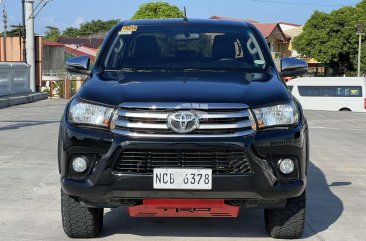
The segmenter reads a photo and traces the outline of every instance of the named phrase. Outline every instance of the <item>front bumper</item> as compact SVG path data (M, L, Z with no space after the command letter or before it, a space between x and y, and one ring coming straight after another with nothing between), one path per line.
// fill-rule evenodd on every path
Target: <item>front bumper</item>
M303 192L306 186L307 150L307 124L301 121L296 127L275 129L256 132L254 135L244 137L226 138L189 139L185 138L155 139L134 138L112 134L110 131L99 129L92 129L85 127L73 127L62 119L60 129L59 152L59 165L62 187L65 193L78 197L86 202L99 203L101 207L110 204L115 207L124 202L122 200L157 199L214 199L237 200L250 200L267 202L276 201L298 196ZM254 171L250 174L236 175L213 175L213 183L212 190L153 190L153 175L129 174L113 175L112 169L121 152L126 148L136 147L143 148L181 148L198 148L202 146L214 149L224 147L244 150ZM97 157L89 172L84 177L74 177L69 171L69 159L76 154L89 154L94 153ZM297 162L296 175L289 178L283 176L277 171L273 162L282 157L292 156Z

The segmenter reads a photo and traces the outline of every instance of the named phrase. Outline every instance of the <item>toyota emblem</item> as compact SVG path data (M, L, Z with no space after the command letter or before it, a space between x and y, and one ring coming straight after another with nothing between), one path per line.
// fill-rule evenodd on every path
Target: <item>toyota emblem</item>
M196 114L192 112L188 111L181 111L170 114L167 119L167 127L171 129L177 133L187 133L191 132L199 127L200 122L199 124L200 117Z

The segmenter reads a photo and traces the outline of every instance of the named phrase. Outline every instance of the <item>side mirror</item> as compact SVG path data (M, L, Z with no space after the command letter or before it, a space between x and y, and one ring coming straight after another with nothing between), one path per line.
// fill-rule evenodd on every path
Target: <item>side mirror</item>
M92 72L90 71L89 70L90 62L90 58L87 56L78 56L80 57L75 57L71 58L66 61L66 69L67 71L72 73L89 75Z
M303 60L295 58L291 58L285 57L287 58L282 58L280 62L281 70L282 71L278 74L282 77L292 77L301 76L305 74L308 70L308 64Z

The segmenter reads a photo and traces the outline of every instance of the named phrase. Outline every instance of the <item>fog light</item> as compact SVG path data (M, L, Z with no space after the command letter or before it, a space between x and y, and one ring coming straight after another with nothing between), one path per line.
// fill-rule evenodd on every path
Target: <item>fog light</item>
M79 156L75 157L72 161L72 166L74 171L80 173L84 173L82 172L86 171L87 167L87 158L82 156Z
M289 174L293 172L294 170L294 164L293 160L289 159L290 158L286 158L284 159L280 159L278 163L278 167L283 174Z

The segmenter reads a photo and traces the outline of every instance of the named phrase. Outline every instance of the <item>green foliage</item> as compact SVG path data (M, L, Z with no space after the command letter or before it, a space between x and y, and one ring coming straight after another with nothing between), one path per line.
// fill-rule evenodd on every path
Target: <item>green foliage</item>
M60 30L56 27L50 26L48 26L46 27L47 31L45 33L44 39L51 41L58 41L61 36L61 34Z
M105 21L101 20L97 19L99 20L94 20L80 24L80 28L74 28L72 27L66 28L64 32L63 31L63 36L68 37L89 36L89 35L98 33L103 32L107 32L111 30L116 24L120 22L120 19L113 19Z
M22 26L16 25L11 25L11 29L7 31L7 37L19 37L19 35L22 35L23 31ZM1 36L4 36L4 32L3 33L2 31Z
M300 53L308 57L315 58L317 61L329 64L336 70L339 75L350 73L354 73L357 68L358 40L355 25L361 25L366 26L366 0L364 0L354 7L345 7L335 10L328 14L323 12L315 11L313 14L304 26L303 33L294 39L294 48ZM366 55L362 55L363 62L366 63ZM363 65L364 71L366 66ZM365 43L363 47L365 49Z
M168 2L164 2L158 1L157 2L153 2L147 3L142 4L132 18L133 19L151 19L172 18L182 18L183 16L183 12L179 10L178 6L172 5L171 6Z
M69 27L64 30L62 35L66 37L75 37L79 36L79 29L73 27Z

